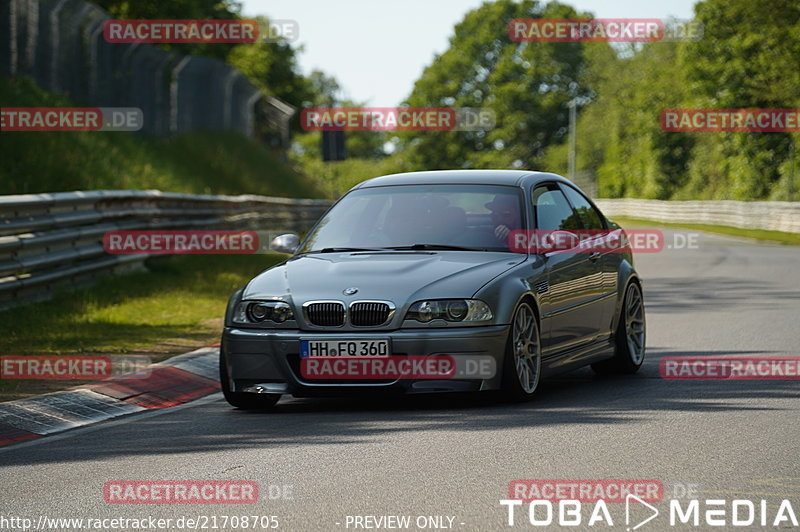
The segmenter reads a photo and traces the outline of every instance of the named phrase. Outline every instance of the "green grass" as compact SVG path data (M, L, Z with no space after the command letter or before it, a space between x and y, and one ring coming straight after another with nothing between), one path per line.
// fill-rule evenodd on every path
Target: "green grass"
M216 194L257 194L296 197L318 197L322 194L312 180L301 175L282 160L280 155L267 149L257 141L235 132L197 132L169 138L155 137L137 133L115 132L10 132L0 132L3 156L0 165L0 194L13 194L100 189L154 189L173 192ZM31 80L23 78L0 79L0 103L1 107L56 106L76 106L70 99L43 91Z
M319 187L326 197L333 199L337 198L346 192L352 187L365 180L380 176L404 171L398 158L391 156L380 159L365 159L351 158L343 161L327 162L310 158L299 158L295 161L302 169L305 174L314 176Z
M800 245L800 234L777 231L754 229L744 229L726 226L702 224L678 223L666 223L650 220L622 217L612 217L612 219L623 227L640 226L659 226L689 229L733 236L753 239L790 245Z
M61 293L49 301L31 304L0 312L0 355L102 355L139 354L151 356L154 361L219 342L226 303L230 294L258 273L282 259L277 255L195 255L164 258L148 262L148 270L105 279L91 287L67 293ZM0 380L0 399L9 399L32 393L62 389L77 384L72 381L32 381Z
M232 292L262 270L280 260L277 255L202 255L162 258L148 262L148 270L105 279L90 288L56 294L55 299L0 312L0 355L98 355L143 354L156 361L219 341L226 301ZM295 197L321 197L324 193L318 186L257 141L233 132L200 132L167 138L120 132L5 132L1 132L0 194L13 194L102 189L155 189L174 192L218 194L258 194ZM47 107L80 105L62 96L42 91L32 80L21 78L0 80L0 107ZM0 380L0 401L74 386L76 381L39 380Z

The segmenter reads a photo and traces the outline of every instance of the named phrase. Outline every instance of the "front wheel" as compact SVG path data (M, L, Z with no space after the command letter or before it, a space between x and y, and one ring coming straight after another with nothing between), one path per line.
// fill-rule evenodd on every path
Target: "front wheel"
M240 409L249 410L268 410L275 406L280 399L281 394L259 394L235 392L231 390L224 353L224 347L220 346L219 369L221 389L226 400L230 405Z
M645 349L646 327L644 306L642 292L639 284L634 281L628 285L620 314L618 326L615 335L615 353L613 358L602 362L592 364L592 368L599 374L619 373L630 374L637 372L643 363L645 356Z
M511 400L520 402L530 400L534 395L539 384L541 373L541 348L539 328L537 318L531 306L524 301L517 307L513 318L504 360L502 389L505 395Z

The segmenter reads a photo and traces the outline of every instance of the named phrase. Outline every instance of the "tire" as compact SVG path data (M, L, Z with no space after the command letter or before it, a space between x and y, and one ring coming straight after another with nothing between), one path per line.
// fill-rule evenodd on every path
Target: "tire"
M628 283L620 312L619 321L615 335L615 353L613 358L592 365L593 370L599 374L632 374L637 372L644 362L645 355L646 327L643 296L639 284L635 281Z
M523 302L515 310L507 343L503 364L502 390L504 395L510 400L516 402L530 401L534 396L541 378L541 342L538 319L530 304Z
M279 394L260 394L233 392L230 387L226 363L224 356L224 349L222 345L220 348L219 367L221 389L226 400L231 406L245 410L268 410L275 406L282 396Z

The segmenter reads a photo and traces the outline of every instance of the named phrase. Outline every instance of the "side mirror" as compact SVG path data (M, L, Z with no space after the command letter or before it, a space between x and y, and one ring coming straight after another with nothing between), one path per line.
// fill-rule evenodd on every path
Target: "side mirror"
M270 244L270 249L278 253L287 254L294 254L300 243L299 235L290 233L278 236L273 239Z

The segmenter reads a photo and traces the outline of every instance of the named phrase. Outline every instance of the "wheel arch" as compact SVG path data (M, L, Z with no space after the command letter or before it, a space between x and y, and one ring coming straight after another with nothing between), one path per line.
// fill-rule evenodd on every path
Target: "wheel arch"
M643 301L644 299L644 290L642 280L638 274L629 263L626 263L629 268L620 268L618 286L619 286L618 295L616 299L615 311L612 320L612 334L616 332L624 303L626 293L630 283L636 283L641 291Z

